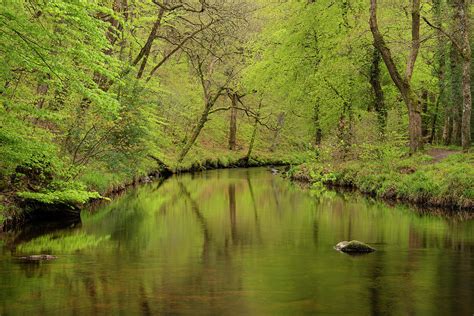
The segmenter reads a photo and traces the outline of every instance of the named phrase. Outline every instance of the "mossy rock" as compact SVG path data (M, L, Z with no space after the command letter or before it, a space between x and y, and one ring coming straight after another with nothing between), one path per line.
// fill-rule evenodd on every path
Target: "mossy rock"
M375 251L375 249L367 244L364 243L356 240L351 240L353 241L343 241L337 244L334 248L337 250L342 252L355 254L360 253L369 253Z

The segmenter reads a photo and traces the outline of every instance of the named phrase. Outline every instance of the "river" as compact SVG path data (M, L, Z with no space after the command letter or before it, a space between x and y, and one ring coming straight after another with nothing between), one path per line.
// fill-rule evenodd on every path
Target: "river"
M110 203L82 213L82 223L66 228L40 231L31 228L5 235L0 245L0 315L30 314L35 315L147 314L232 315L286 315L315 314L472 315L474 311L474 220L458 215L423 212L404 206L394 206L352 193L321 192L314 194L263 168L219 170L175 176L160 184L154 183L130 190ZM354 239L368 242L378 251L357 257L334 251L333 246L340 241ZM55 260L36 264L19 262L15 256L48 252L59 257Z

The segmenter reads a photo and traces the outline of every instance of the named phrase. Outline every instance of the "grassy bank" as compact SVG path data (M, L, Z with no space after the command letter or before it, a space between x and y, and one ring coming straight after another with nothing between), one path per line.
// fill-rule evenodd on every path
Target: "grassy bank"
M398 156L393 154L385 154L376 147L359 153L358 157L344 161L333 160L322 154L319 159L289 169L289 176L293 179L312 183L316 187L325 185L355 188L364 193L385 199L405 201L421 205L462 209L474 209L474 154L463 154L443 149L435 151L438 154L429 154L434 149L429 149L423 154Z

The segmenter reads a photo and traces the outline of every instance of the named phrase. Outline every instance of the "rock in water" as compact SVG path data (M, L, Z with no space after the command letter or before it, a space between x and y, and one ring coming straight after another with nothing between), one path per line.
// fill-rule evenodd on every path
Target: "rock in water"
M362 242L355 240L351 240L353 241L343 241L337 244L334 248L339 251L341 251L347 253L354 253L352 254L361 253L369 253L375 251L375 249L368 245Z
M32 255L28 256L20 257L18 259L25 262L32 262L47 261L57 259L57 257L53 255L50 255L43 254L39 255Z

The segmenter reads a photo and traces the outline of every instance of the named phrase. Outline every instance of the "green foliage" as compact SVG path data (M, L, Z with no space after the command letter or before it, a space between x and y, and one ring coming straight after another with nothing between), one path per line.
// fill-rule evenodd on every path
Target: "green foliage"
M433 162L431 157L422 154L411 157L399 157L393 161L392 150L388 150L389 156L382 158L380 157L362 160L355 160L333 164L318 162L310 164L305 164L290 170L290 175L293 179L311 181L318 188L323 184L331 184L354 187L362 192L385 198L405 200L411 202L436 206L445 206L463 208L474 207L474 172L472 166L472 162L474 158L473 154L453 154L439 162ZM373 153L376 148L367 146L368 153ZM386 152L384 145L376 152Z
M96 192L83 191L77 190L63 190L65 191L42 192L18 192L18 196L23 199L36 201L47 204L57 204L76 205L80 205L85 203L93 199L97 199L102 198L100 194Z

